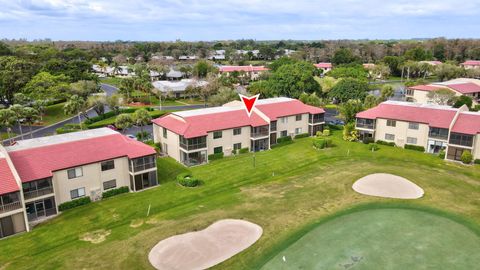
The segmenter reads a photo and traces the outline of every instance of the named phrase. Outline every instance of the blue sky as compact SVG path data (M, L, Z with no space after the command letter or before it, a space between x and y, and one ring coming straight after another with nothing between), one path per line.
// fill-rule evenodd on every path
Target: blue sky
M198 0L192 1L170 0L157 1L95 0L88 1L84 0L0 0L0 38L25 38L29 39L50 38L54 40L144 40L152 41L180 40L213 40L250 38L260 40L285 39L302 39L306 40L329 39L373 39L442 37L453 38L480 38L480 0L362 0L317 0Z

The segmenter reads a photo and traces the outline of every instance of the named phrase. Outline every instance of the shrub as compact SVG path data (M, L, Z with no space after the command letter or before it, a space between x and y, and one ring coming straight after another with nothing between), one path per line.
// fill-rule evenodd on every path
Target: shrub
M321 131L317 131L316 133L316 137L320 137L324 135L323 134Z
M368 143L368 149L371 151L375 151L379 150L379 148L378 144L374 143L370 143L369 145Z
M295 139L304 138L309 137L309 134L307 133L301 133L303 134L299 134L295 135Z
M124 187L114 188L116 189L111 189L102 193L102 197L103 199L118 195L118 194L127 193L129 192L129 187L127 186L122 186Z
M473 157L470 151L466 150L464 151L463 152L461 156L461 161L465 164L470 164L472 161Z
M195 187L200 185L201 181L198 179L192 176L191 173L182 173L178 175L177 175L176 179L179 184L185 187Z
M208 156L208 160L211 161L221 159L224 157L224 153L222 152L220 153L216 153L209 155Z
M140 141L144 141L148 139L149 139L150 135L147 131L142 131L144 132L139 132L136 134L136 138Z
M247 147L239 149L237 151L238 154L242 154L247 153L249 152L249 148Z
M63 203L58 206L59 211L63 211L77 207L84 205L89 204L91 201L90 197L82 197L84 198L77 199L67 202Z
M480 164L480 159L475 159L474 162L474 164Z
M322 149L333 146L332 145L332 140L330 139L318 138L313 141L313 144L314 148L318 149Z
M324 130L322 135L325 136L330 136L331 134L329 129L326 129Z
M394 142L388 142L380 140L377 140L376 143L381 145L392 146L396 146Z
M280 144L286 142L292 141L292 138L290 136L286 136L284 137L278 138L277 140L277 144Z
M446 153L444 149L442 149L439 153L439 158L444 159L445 159Z
M79 130L71 129L67 129L63 127L59 127L61 128L58 128L55 130L56 134L62 134L74 132L78 131Z
M344 126L343 135L343 139L346 141L354 141L358 140L358 132L355 128L355 123L349 123Z
M418 151L425 152L425 148L422 146L407 144L406 145L405 143L404 148L407 149Z
M370 144L375 142L373 138L369 138L366 137L361 141L365 144Z

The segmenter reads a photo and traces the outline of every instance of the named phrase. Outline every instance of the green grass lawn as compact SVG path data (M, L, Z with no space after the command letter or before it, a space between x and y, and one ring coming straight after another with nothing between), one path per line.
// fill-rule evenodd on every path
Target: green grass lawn
M63 108L65 103L66 102L64 102L52 105L46 107L45 114L43 117L43 125L50 125L58 122L71 117L74 115L65 115Z
M298 139L292 144L255 154L255 168L251 153L211 162L207 165L188 168L193 174L205 183L198 188L183 188L174 181L175 175L188 170L171 159L165 158L158 159L159 187L136 193L125 194L65 212L59 216L37 227L31 232L5 239L0 241L0 265L7 269L151 269L147 256L151 248L161 240L176 234L203 229L219 219L230 218L246 219L263 227L264 233L257 243L241 253L213 268L216 269L257 269L285 247L285 242L319 221L340 211L366 203L394 203L415 207L431 207L463 217L471 222L476 229L480 223L480 166L465 166L455 163L447 163L435 156L398 148L383 146L377 152L370 152L364 144L341 141L341 131L335 131L333 137L335 147L322 150L313 150L311 138ZM409 179L424 189L426 195L421 199L404 201L365 196L354 192L350 186L359 178L375 172L393 173ZM109 230L111 234L102 243L94 244L78 239L84 234L99 230ZM391 255L400 256L411 254L407 250L397 249ZM151 205L150 216L146 211ZM439 234L432 234L435 239ZM471 242L463 243L472 246Z
M320 224L291 245L282 250L262 268L266 270L295 269L375 269L379 268L388 269L417 269L421 267L432 269L474 269L480 261L480 236L467 227L448 218L420 210L395 208L374 208L367 210L363 210L349 213Z
M112 85L118 88L120 86L122 79L123 78L113 77L109 77L105 78L101 78L99 82L107 84Z

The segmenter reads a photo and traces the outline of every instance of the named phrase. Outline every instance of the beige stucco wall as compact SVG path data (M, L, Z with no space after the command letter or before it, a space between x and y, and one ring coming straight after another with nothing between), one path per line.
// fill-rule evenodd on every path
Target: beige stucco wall
M308 133L308 120L309 114L302 114L302 120L300 121L296 121L296 117L295 115L291 116L287 116L287 122L285 123L282 122L282 118L278 118L277 121L277 138L280 138L281 134L282 131L287 130L288 135L292 135L295 136L295 130L296 128L300 128L303 130L299 133Z
M75 189L84 187L86 196L91 196L91 191L100 190L100 194L103 190L103 182L116 179L116 187L129 186L128 158L126 157L114 159L115 164L115 168L107 171L101 171L101 162L81 166L83 171L83 176L76 178L68 179L67 170L54 171L52 180L53 182L55 193L55 197L57 205L71 200L70 191Z
M472 152L473 152L474 159L480 159L480 134L478 134L474 137L476 137L474 141L474 148Z
M214 148L221 146L223 147L223 151L225 156L231 155L233 150L233 145L237 143L241 143L243 148L247 147L250 148L250 140L251 126L241 127L241 134L237 135L233 135L233 129L222 130L222 138L214 139L213 136L214 132L209 132L207 138L207 144L208 148L207 153L209 155L214 153Z
M23 232L26 231L26 225L23 212L21 213L19 213L12 215L12 219L15 233Z
M409 122L401 121L396 120L396 126L394 127L387 126L387 119L377 119L376 124L375 140L380 140L387 141L385 138L385 134L395 134L395 139L394 141L397 146L404 146L407 142L407 137L417 138L417 144L415 145L423 146L427 149L428 140L429 126L425 124L419 123L419 130L409 129Z

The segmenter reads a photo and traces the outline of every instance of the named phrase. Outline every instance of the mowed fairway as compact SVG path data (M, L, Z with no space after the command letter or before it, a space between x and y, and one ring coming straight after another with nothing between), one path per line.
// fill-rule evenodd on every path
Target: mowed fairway
M447 163L437 157L413 151L384 146L377 152L369 151L367 145L341 141L341 131L336 131L332 137L336 146L329 149L313 150L311 138L298 139L293 144L255 154L255 168L252 154L246 154L217 161L190 169L193 174L204 181L204 185L198 188L182 188L174 182L175 176L186 169L171 159L158 159L160 186L143 192L125 194L65 212L58 217L37 227L31 232L0 241L0 268L11 269L153 269L148 261L148 253L159 241L174 235L202 229L221 219L244 219L259 225L263 228L263 235L255 244L232 258L214 267L214 269L258 269L285 248L285 243L298 236L301 231L322 219L346 209L367 203L394 203L408 206L431 207L462 217L472 222L471 228L477 228L480 223L480 166L465 166L453 163ZM356 193L352 188L352 184L363 176L378 172L395 174L407 178L424 189L425 195L420 199L405 201L367 196ZM80 240L83 235L100 230L100 235L106 235L105 241L96 244ZM401 256L404 250L395 250L396 256ZM150 204L151 208L148 218L147 211Z
M394 208L386 209L376 209L372 209L349 213L320 224L297 241L280 252L261 269L269 269L373 269L475 269L480 264L480 237L467 227L450 219L427 212L418 210Z

